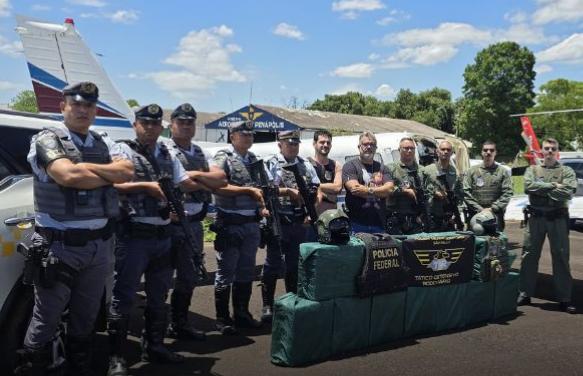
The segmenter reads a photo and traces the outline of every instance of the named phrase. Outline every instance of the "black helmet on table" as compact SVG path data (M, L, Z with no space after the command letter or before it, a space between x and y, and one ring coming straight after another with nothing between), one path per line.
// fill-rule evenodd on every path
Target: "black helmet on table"
M325 244L346 244L350 238L351 227L349 218L343 210L339 209L330 209L323 212L319 217L316 224L318 232L318 242Z

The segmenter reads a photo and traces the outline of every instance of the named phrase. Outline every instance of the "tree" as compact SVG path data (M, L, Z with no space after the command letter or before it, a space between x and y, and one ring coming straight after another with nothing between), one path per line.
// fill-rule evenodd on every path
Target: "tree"
M478 53L473 64L468 65L464 72L465 83L463 89L464 96L458 107L456 126L460 136L469 140L473 143L473 150L478 151L483 141L490 139L496 142L500 156L509 157L514 155L522 141L520 136L521 128L519 122L514 118L509 118L510 114L524 112L534 104L534 80L536 74L534 70L535 58L532 52L514 42L503 42L489 46Z
M532 119L533 127L540 141L547 137L552 137L557 139L561 145L561 150L573 148L572 142L576 142L577 145L583 145L583 135L581 131L583 128L583 114L574 112L572 113L557 113L547 116L538 116ZM540 87L540 91L536 99L537 104L528 111L530 112L550 111L557 110L583 108L583 82L572 81L564 79L557 79L549 81Z
M139 107L139 104L137 100L133 99L128 99L126 102L130 108Z
M24 90L17 94L17 96L12 99L9 106L11 108L14 110L26 112L37 113L39 112L34 92L31 90Z

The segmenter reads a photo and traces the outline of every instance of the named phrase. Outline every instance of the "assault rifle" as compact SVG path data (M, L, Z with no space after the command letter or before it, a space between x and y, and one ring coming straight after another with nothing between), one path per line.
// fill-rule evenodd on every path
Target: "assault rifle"
M311 185L309 187L303 176L299 173L298 162L293 164L288 164L281 167L286 170L293 173L299 192L304 202L304 207L308 214L310 218L310 222L314 228L317 234L317 229L315 225L318 218L316 210L316 200L317 186Z
M177 193L172 180L170 177L162 177L157 181L160 187L167 199L170 211L176 215L184 232L186 246L190 248L193 252L193 261L196 274L197 280L202 281L206 281L208 278L207 271L204 262L204 252L197 251L195 236L186 216L183 204L182 199Z
M442 182L446 190L447 195L446 200L445 211L453 213L454 217L455 226L457 231L464 231L464 226L459 209L455 200L455 192L451 188L447 180L447 173L437 174L437 179Z
M269 182L265 169L263 160L258 160L249 164L249 169L252 179L262 191L266 207L270 214L265 223L261 225L262 241L262 247L269 243L269 245L281 251L281 239L282 233L281 222L278 209L278 188Z
M417 200L417 204L418 212L420 213L423 226L425 232L431 232L431 217L424 190L421 180L419 176L419 170L409 170L408 175L413 179L415 186L415 192Z

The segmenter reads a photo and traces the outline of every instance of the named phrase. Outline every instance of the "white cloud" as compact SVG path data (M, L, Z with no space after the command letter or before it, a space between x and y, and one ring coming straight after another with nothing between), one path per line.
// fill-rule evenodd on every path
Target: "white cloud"
M435 44L433 45L427 45L416 47L409 47L398 50L396 54L392 55L383 62L382 67L394 69L395 68L403 68L406 64L411 63L422 65L432 65L450 60L458 52L457 48L451 45L443 44L444 45Z
M381 26L387 26L387 25L401 21L410 19L410 15L406 12L394 9L389 12L389 16L387 16L383 18L376 21L377 24Z
M108 17L112 22L116 23L120 23L129 24L136 22L139 18L139 14L137 11L133 10L119 10L114 13L107 15L107 19Z
M534 24L546 24L554 22L575 22L583 19L583 0L536 0L540 7L533 13L532 17Z
M378 60L380 57L380 55L376 53L371 53L370 55L369 53L368 59L372 61Z
M360 12L380 10L385 8L385 5L381 1L377 0L340 0L332 3L332 11L341 13L343 18L349 19L353 19L357 18Z
M284 91L288 89L286 85L281 84L280 86L280 90Z
M42 4L34 4L31 6L31 10L36 11L48 11L52 9L50 6Z
M8 40L4 37L0 35L0 53L12 57L17 57L21 56L23 49L22 43L19 41L12 41L12 42Z
M10 16L10 13L11 5L9 0L0 0L0 17L6 17Z
M386 84L382 84L375 90L374 94L379 97L383 97L390 98L395 96L396 92L390 85Z
M478 29L469 24L459 23L442 23L437 28L419 29L413 29L397 33L386 35L383 39L384 44L394 44L408 47L435 44L441 44L456 45L464 43L469 43L481 45L489 42L492 38L491 32Z
M108 4L107 3L103 1L99 0L67 0L67 2L71 4L78 5L93 7L103 7Z
M0 81L0 91L10 91L18 89L22 88L21 87L21 85L16 83L5 81Z
M534 68L534 69L538 75L539 73L539 75L553 71L553 70L552 66L544 64L536 64Z
M521 11L512 11L514 12L509 12L505 14L504 13L504 18L512 23L523 23L527 21L528 16L525 12Z
M536 53L536 59L538 63L558 62L571 63L583 63L583 34L579 33L575 33L564 40L540 52Z
M556 41L554 38L546 37L542 28L525 23L517 23L512 25L507 29L494 31L494 40L499 41L513 41L522 44L539 44Z
M162 71L149 73L145 76L151 79L160 87L179 97L183 97L193 93L208 90L214 87L217 82L246 82L246 77L232 66L231 55L242 51L240 47L234 44L225 44L225 39L233 36L233 30L224 25L217 27L190 32L180 40L177 51L165 59L164 63L180 67L178 71Z
M364 94L365 90L361 88L358 84L352 83L345 85L334 90L330 92L330 94L335 95L340 95L345 94L349 92L359 92Z
M273 34L284 37L294 39L300 40L304 40L305 37L301 30L299 30L297 26L292 25L282 22L277 25L273 31Z
M350 65L346 66L342 66L335 69L331 74L333 76L352 78L366 78L371 76L374 70L373 66L369 64L363 63L357 63Z

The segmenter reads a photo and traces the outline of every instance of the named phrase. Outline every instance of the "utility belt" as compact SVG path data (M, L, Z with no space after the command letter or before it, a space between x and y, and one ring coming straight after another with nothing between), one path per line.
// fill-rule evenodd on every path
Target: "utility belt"
M128 221L123 224L121 232L122 232L123 236L127 236L132 238L143 239L162 239L170 237L172 232L170 226L171 225L156 225L137 222L132 222Z
M110 238L113 234L115 229L115 220L110 219L104 227L96 230L84 229L75 229L59 230L51 228L37 226L35 230L37 233L44 237L49 244L55 241L62 241L67 246L78 246L76 247L85 246L90 241L99 239L106 240Z
M569 213L568 208L559 208L548 211L537 209L529 205L525 209L526 215L534 217L543 217L548 220L553 220L561 218L569 218Z
M228 213L219 211L217 215L217 219L216 223L224 226L229 225L240 225L250 223L256 223L260 221L257 215L253 216L249 216L233 213Z
M418 214L406 214L395 212L390 212L387 217L386 225L386 229L387 233L395 235L410 234L420 232L423 230L423 226L417 222Z
M304 223L306 216L305 210L302 208L298 208L294 207L292 208L287 208L279 212L281 224L283 225L302 224Z
M205 218L206 214L204 215L200 215L200 213L198 213L194 215L189 215L185 217L187 222L191 223L203 221L202 220ZM179 222L173 222L175 221L171 222L172 225L176 225L180 226L182 224L178 221Z

